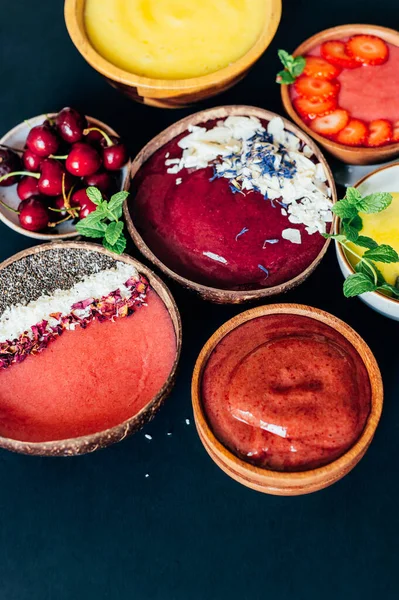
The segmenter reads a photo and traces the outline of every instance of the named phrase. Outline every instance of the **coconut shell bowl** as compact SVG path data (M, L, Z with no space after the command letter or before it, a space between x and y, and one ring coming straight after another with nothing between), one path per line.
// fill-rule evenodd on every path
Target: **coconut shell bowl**
M380 371L372 352L358 334L345 323L328 313L311 307L295 304L276 304L251 309L235 317L221 326L206 343L197 360L192 378L192 400L195 422L199 436L205 449L216 464L229 476L241 484L258 491L274 495L289 496L307 494L324 488L338 481L352 470L364 455L372 440L381 415L383 400L383 389ZM319 328L327 326L350 348L359 361L364 375L364 381L369 381L368 393L370 401L362 422L364 426L349 449L327 464L309 469L272 470L243 459L236 444L237 453L220 440L214 432L209 415L221 414L217 427L225 427L225 431L231 431L231 419L223 411L221 401L208 411L205 406L206 393L218 398L222 395L228 398L228 409L232 415L235 403L245 401L243 412L236 427L244 427L242 420L253 410L247 404L253 400L248 390L238 394L237 387L233 388L236 374L248 358L248 354L240 360L239 351L233 348L232 353L226 357L225 352L220 345L227 336L248 325L251 320L266 317L276 323L276 318L285 318L288 328L298 316L313 320L314 325L309 325L304 335L315 326ZM235 356L240 362L227 382L229 393L222 387L220 392L214 393L217 379L213 379L215 386L211 388L205 386L205 375L208 365L216 351L213 376L223 382L227 381L225 375L232 365L230 356ZM274 434L277 440L279 417L275 415L274 420L266 423L261 420L259 426ZM279 333L273 342L262 340L256 350L255 354L270 343L274 343L274 353L279 343L285 344L290 335L279 337ZM295 436L290 438L291 452L299 452ZM252 372L247 385L252 386L257 374ZM246 431L246 439L253 440L255 434ZM270 452L271 440L261 443L268 446L266 452ZM244 351L248 349L247 345L252 342L245 339L243 343ZM268 388L266 383L262 393L269 393ZM256 453L246 451L245 456L252 456ZM309 452L311 446L305 445L305 453ZM225 372L223 364L227 362L229 366ZM334 411L334 420L341 414ZM302 428L302 434L307 435Z
M326 240L317 256L302 272L291 279L280 284L259 289L238 290L234 289L220 289L199 283L181 275L163 262L144 240L137 227L132 209L134 205L134 191L135 179L142 166L161 148L176 137L187 131L189 127L225 118L231 116L239 116L256 117L264 121L269 121L277 115L269 111L254 107L236 105L214 108L198 112L177 122L153 138L139 153L132 162L130 173L130 179L125 180L125 190L133 190L124 205L124 215L128 230L133 241L142 254L165 274L187 288L198 294L205 300L223 304L232 303L236 304L270 297L287 291L303 282L314 270L322 259L329 245L329 240ZM336 201L336 191L333 177L329 167L323 155L316 145L300 128L288 121L283 119L285 130L293 133L312 150L314 158L323 165L327 178L326 185L330 188L332 202Z
M63 242L37 246L19 253L0 264L0 293L2 315L8 307L35 301L44 294L53 298L62 290L70 290L75 284L82 286L83 277L94 277L104 269L126 269L122 273L136 271L149 283L151 296L143 296L149 307L156 304L167 322L168 337L162 340L176 340L170 347L165 379L158 378L157 391L143 407L133 412L129 393L119 393L119 399L124 405L122 413L112 412L116 396L115 365L107 371L103 350L94 360L98 366L90 367L81 356L77 365L72 352L66 358L53 358L64 339L54 340L38 354L29 356L20 364L11 364L2 373L28 386L22 396L29 394L29 388L37 400L27 406L10 405L0 393L0 412L4 429L0 432L0 447L23 454L48 456L69 456L88 453L120 441L142 428L144 424L152 419L174 385L181 348L182 332L179 312L167 287L151 270L127 255L116 256L95 243ZM104 334L102 328L127 327L136 326L140 311L150 310L146 304L139 304L130 316L92 324L65 333L65 339L88 335L91 328L97 327L102 340L95 345L103 348L110 337L121 333ZM77 370L82 370L82 378L93 376L97 382L94 386L94 396L99 391L97 399L91 403L89 395L73 409L68 409L68 403L74 403L73 395L77 394L75 380ZM125 360L121 359L122 369L127 369L127 380L139 380L137 385L141 385L141 375L133 374L134 364L128 364L136 342L133 334L125 333ZM62 377L59 369L66 375L67 383L60 384L59 392L63 399L58 406L58 398L46 409L33 406L46 401L46 376L55 387ZM61 440L51 432L61 431L65 424L65 410L69 411L69 427L83 426L88 433ZM16 375L18 369L26 367L31 360L29 371L38 382L26 381L26 373ZM122 356L117 347L110 345L108 356ZM41 373L44 363L37 364L44 360L50 366L47 372ZM111 424L103 430L98 424L102 422ZM85 416L79 415L79 407L84 406ZM143 390L148 389L148 379L144 379ZM6 435L10 432L21 432L19 440L17 435ZM42 390L42 395L33 389L37 386ZM125 416L120 422L116 421L121 413ZM159 359L158 344L155 351ZM110 385L115 392L108 392ZM69 364L71 371L65 371ZM145 331L140 324L141 329L134 331ZM103 409L98 408L103 401ZM103 415L98 417L100 409ZM147 348L145 340L143 348Z
M43 241L57 241L77 238L79 234L76 230L73 219L65 221L54 227L43 232L27 230L21 226L18 218L18 214L0 205L0 220L6 225L18 233L31 238ZM24 148L27 136L31 128L41 124L49 118L56 118L56 112L44 115L39 115L31 118L19 124L5 134L0 140L0 144L22 152ZM17 194L17 185L12 185L8 187L0 187L0 199L8 206L12 209L17 210L21 201ZM101 121L90 116L86 116L89 127L97 127L112 137L119 137L117 133L110 127ZM116 186L116 191L121 191L124 180L129 170L129 162L117 173ZM57 220L59 213L53 212L54 220Z
M282 4L281 0L268 0L268 12L262 32L250 50L238 60L215 72L207 75L185 79L154 79L134 74L117 67L104 58L95 50L88 37L84 23L85 0L65 0L65 17L67 29L74 44L85 60L113 86L134 100L152 106L166 108L180 108L216 95L228 89L244 78L249 70L265 51L271 42L277 30L281 16Z
M380 163L391 160L399 155L399 142L393 142L376 147L356 147L342 144L318 134L308 126L294 108L290 95L289 86L281 84L281 96L285 110L290 118L320 145L332 155L345 163L356 165L366 165ZM305 56L317 46L327 41L345 39L355 35L366 35L377 36L393 46L399 46L399 31L375 25L349 24L335 27L321 31L303 42L293 53L294 56Z

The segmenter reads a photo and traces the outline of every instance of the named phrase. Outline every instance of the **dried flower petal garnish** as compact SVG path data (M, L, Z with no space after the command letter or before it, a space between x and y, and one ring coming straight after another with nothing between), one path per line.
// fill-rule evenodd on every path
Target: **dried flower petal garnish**
M68 330L73 330L77 327L86 328L95 321L101 322L112 321L132 315L136 309L145 306L149 284L145 276L139 275L139 279L132 277L123 285L129 290L122 295L119 288L98 299L88 298L72 304L70 314L54 313L49 314L52 320L51 326L48 320L44 320L32 326L30 331L26 331L17 338L11 341L7 340L0 344L0 369L6 369L11 365L20 363L30 355L34 355L43 351L52 342ZM55 325L54 320L58 321Z

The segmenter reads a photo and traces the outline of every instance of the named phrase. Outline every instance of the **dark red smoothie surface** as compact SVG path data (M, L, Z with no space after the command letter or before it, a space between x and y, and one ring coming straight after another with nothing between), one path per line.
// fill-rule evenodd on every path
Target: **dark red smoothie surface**
M151 400L162 387L170 374L176 354L176 343L173 325L167 309L156 293L150 290L148 294L148 306L139 307L131 316L101 323L95 321L85 329L79 327L72 331L66 331L39 354L30 356L22 363L13 365L0 372L0 436L24 441L37 442L70 438L98 432L119 424L136 414Z
M150 249L162 262L178 274L198 283L224 289L255 289L273 286L290 280L305 270L319 254L325 242L324 238L318 233L309 236L303 225L292 224L281 213L281 206L275 201L275 207L258 192L232 193L227 179L222 178L210 181L213 175L213 168L194 170L183 169L178 174L167 174L165 164L165 154L169 153L169 159L180 158L183 150L176 145L186 132L159 149L143 166L134 178L129 208L136 227ZM302 244L294 244L281 237L282 231L288 228L300 229ZM222 264L202 254L208 251L224 258L228 264ZM279 239L277 244L265 244L265 239ZM244 228L248 229L247 233L235 238ZM268 278L259 266L265 267L269 272ZM182 184L176 185L177 178L182 178Z
M371 405L371 391L367 371L359 354L343 336L329 326L307 317L288 315L269 315L248 321L224 337L212 353L204 371L202 383L202 402L209 423L216 437L235 454L254 465L278 471L301 471L319 467L339 458L358 440L365 426Z

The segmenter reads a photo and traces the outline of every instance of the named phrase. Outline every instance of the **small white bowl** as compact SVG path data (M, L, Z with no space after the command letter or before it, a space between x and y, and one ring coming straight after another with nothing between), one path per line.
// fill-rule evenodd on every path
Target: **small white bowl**
M79 235L72 220L62 223L56 227L49 233L32 232L20 227L18 215L11 211L0 205L0 220L16 232L31 238L48 241L55 240L70 239L78 237ZM4 145L17 150L24 150L25 142L30 129L35 126L42 124L48 117L55 117L57 113L45 114L30 118L21 123L6 133L0 140L0 145ZM12 208L17 210L21 201L17 194L17 184L10 186L0 187L0 199L6 204ZM86 116L89 125L103 129L109 136L118 136L118 134L106 124L90 116ZM129 173L130 161L121 169L120 178L120 183L118 189L123 190L124 182Z
M362 195L366 195L377 192L399 192L399 162L381 167L365 176L356 183L354 187L358 188ZM359 298L367 305L379 313L389 318L399 321L399 300L387 296L380 292L369 292L360 295ZM350 264L340 244L335 241L338 262L345 279L355 272L353 268ZM339 225L339 220L336 223L336 233L338 233Z

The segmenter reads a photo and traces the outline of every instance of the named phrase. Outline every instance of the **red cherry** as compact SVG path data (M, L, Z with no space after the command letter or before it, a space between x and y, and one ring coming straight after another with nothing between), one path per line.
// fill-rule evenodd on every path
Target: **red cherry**
M64 198L61 194L60 196L55 197L52 202L52 208L62 211L59 213L61 216L65 216L67 212L65 207L65 203Z
M90 145L83 143L75 143L72 147L66 160L66 169L73 175L80 177L85 177L93 174L101 167L101 158L97 151Z
M112 171L121 169L126 163L128 159L128 154L126 146L122 142L118 141L113 144L113 145L105 147L103 150L103 163L105 168Z
M68 173L65 172L63 167L56 159L45 159L41 165L41 174L38 185L39 191L42 194L48 196L57 196L62 194L62 185L63 175L65 174L65 191L68 191L72 185L72 180Z
M38 186L38 181L35 177L25 176L20 179L17 185L17 193L19 198L23 201L33 196L36 196L40 194Z
M97 207L88 197L85 189L80 189L73 193L70 202L71 206L80 207L79 215L79 219L81 220L88 216L90 213L95 211Z
M108 194L112 189L115 183L113 178L111 174L102 170L84 178L85 185L97 187L104 195Z
M0 148L0 177L7 175L9 173L17 172L21 170L21 162L20 157L16 153L11 150L4 148ZM18 180L18 176L12 176L7 178L0 182L0 186L4 187L14 185Z
M35 126L30 130L26 140L26 144L29 150L41 157L47 157L52 154L55 154L59 146L59 141L56 134L49 124L46 122L41 125Z
M44 201L39 197L32 197L21 202L19 206L19 220L22 227L27 230L32 231L41 231L47 228L49 220L49 216L47 208Z
M84 137L84 141L89 144L95 147L95 148L99 148L103 142L104 138L101 132L93 129L88 132Z
M79 141L83 136L83 132L87 125L87 119L77 111L69 107L64 107L58 114L55 120L58 132L62 139L71 144Z
M23 153L22 158L25 169L29 171L36 172L39 170L41 163L44 158L39 156L27 148Z

